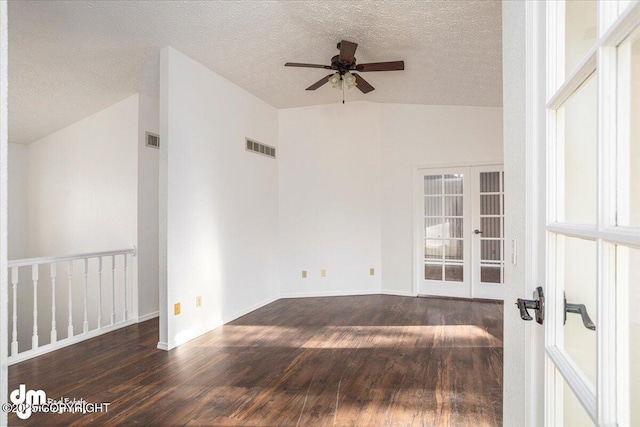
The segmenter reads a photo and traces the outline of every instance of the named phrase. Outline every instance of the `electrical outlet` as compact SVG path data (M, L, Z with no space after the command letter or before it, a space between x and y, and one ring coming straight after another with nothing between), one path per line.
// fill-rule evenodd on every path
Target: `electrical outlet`
M202 303L202 298L201 296L197 296L196 299L196 308L197 308L201 307Z
M370 268L369 274L371 275L369 276L374 276L375 274L375 268Z
M321 269L321 277L325 277L327 276L327 272L326 269Z
M175 303L174 306L174 315L178 315L182 312L181 311L180 303Z
M306 270L302 270L302 278L307 278L307 272Z

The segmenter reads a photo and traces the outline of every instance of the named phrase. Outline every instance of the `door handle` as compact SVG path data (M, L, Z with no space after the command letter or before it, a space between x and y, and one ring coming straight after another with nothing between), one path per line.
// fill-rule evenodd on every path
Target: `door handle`
M483 231L476 229L474 230L474 234L482 234L483 232Z
M537 287L533 294L534 299L530 300L518 298L516 304L520 311L520 315L523 320L531 322L532 318L527 309L535 309L536 322L543 325L544 319L544 312L545 308L543 287Z
M588 329L592 330L596 330L596 327L592 320L588 314L585 304L579 304L567 303L566 297L566 293L564 293L564 324L566 324L567 314L568 313L580 314L582 319L583 325Z

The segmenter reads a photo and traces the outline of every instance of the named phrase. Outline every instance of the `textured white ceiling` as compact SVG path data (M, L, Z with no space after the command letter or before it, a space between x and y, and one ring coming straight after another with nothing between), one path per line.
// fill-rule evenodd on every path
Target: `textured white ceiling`
M329 72L321 69L284 68L286 61L326 64L338 52L334 45L343 38L359 44L356 56L358 63L405 60L406 71L362 73L377 90L365 96L355 88L347 92L346 101L363 99L379 102L487 106L502 106L501 58L501 0L453 1L139 1L37 1L14 0L9 2L9 129L11 142L29 143L98 111L138 91L157 97L159 50L168 44L174 47L277 108L283 108L341 102L341 93L327 85L312 93L304 90Z

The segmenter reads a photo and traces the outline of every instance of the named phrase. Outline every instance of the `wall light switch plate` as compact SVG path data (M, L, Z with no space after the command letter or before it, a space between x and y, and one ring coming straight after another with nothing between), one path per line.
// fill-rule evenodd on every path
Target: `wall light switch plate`
M307 272L306 270L302 270L302 278L307 278Z
M201 307L202 303L202 298L201 296L197 296L196 299L196 308L197 308Z
M375 275L375 268L370 268L369 274L372 276Z
M181 308L180 303L175 303L174 306L174 315L179 315L181 312Z
M321 272L321 277L325 277L327 276L327 272L326 269L322 269Z

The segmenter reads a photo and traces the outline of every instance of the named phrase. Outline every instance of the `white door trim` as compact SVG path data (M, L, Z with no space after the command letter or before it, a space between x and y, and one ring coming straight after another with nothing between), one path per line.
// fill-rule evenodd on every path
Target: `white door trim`
M544 257L540 258L540 246L545 247L544 228L546 217L544 209L545 191L544 155L546 130L545 113L546 85L545 46L540 35L545 34L545 2L525 2L525 109L526 113L525 136L525 187L526 191L525 244L523 253L514 260L505 259L505 262L525 262L525 282L523 286L523 297L529 298L537 286L544 286L540 278L544 278ZM525 426L552 425L544 417L545 392L544 381L546 363L539 358L544 345L544 331L542 326L528 321L525 326L524 347L524 359L521 366L525 377L525 384L523 388L525 408ZM504 419L510 419L506 393L503 397ZM520 345L506 340L511 337L506 333L504 345ZM517 242L505 241L505 247L514 244L517 248ZM509 381L510 375L505 371L504 382ZM510 306L510 301L505 301L505 309ZM516 390L516 385L509 387L510 391Z

